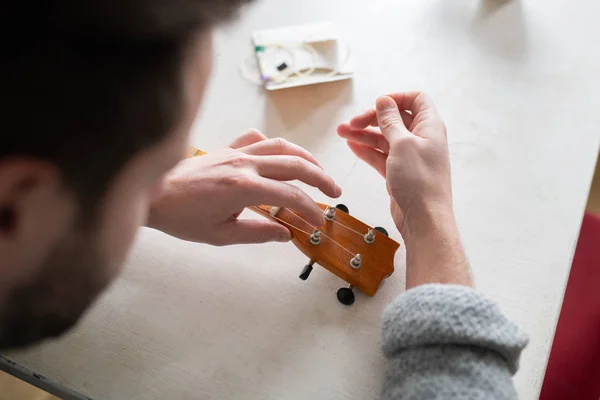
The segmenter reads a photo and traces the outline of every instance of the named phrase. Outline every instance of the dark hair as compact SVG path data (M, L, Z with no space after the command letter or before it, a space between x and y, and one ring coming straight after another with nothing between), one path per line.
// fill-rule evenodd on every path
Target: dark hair
M2 7L0 22L1 43L0 90L3 101L0 160L15 156L30 156L48 161L58 167L67 183L79 197L84 207L96 204L117 172L136 152L156 144L165 138L178 121L183 107L182 66L192 39L234 13L245 0L56 0L36 2L12 1Z

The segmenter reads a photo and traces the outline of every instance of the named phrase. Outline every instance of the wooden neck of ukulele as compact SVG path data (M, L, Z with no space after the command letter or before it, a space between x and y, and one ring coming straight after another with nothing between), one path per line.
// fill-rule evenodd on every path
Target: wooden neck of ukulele
M195 156L199 156L207 154L207 153L201 150L194 147L190 146L186 155L186 158L190 158Z

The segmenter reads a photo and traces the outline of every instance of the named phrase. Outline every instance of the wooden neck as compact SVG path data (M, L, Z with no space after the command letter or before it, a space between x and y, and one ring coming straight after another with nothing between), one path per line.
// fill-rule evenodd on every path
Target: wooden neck
M190 146L186 155L186 158L190 158L195 156L199 156L207 154L207 153L201 150L194 147Z

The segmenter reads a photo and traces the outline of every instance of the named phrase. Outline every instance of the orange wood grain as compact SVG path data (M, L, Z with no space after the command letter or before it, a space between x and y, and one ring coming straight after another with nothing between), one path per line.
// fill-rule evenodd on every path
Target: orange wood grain
M336 216L334 221L327 221L321 226L316 228L322 232L321 242L317 245L310 243L310 235L316 230L301 214L285 208L281 208L274 217L269 214L273 206L261 205L250 209L289 228L292 234L292 241L297 248L305 254L308 258L368 295L373 296L377 291L382 281L394 272L394 256L400 244L378 231L375 231L375 240L372 244L365 243L364 236L371 227L340 210L336 210ZM357 269L351 268L350 261L356 254L360 254L362 258L361 267ZM207 153L191 147L186 157L200 156ZM321 203L317 203L324 212L329 205Z

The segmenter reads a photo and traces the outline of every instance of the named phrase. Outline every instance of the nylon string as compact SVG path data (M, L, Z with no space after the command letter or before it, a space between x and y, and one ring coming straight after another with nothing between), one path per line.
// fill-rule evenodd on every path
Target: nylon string
M334 220L331 221L327 220L330 222L337 224L346 229L357 234L363 238L364 234L353 229L339 222L334 219ZM316 229L317 228L313 226L307 221L289 209L286 209L289 211L297 217L303 221L314 229ZM330 206L328 205L329 208L336 208L331 206Z
M305 231L294 225L275 216L270 215L270 213L256 206L251 206L255 209L265 214L267 214L273 218L309 236L313 235L306 231ZM321 231L321 235L327 238L337 245L350 254L354 257L355 254L336 241L328 235ZM301 217L290 209L285 209L290 212L296 217L303 221L316 231L317 228Z

